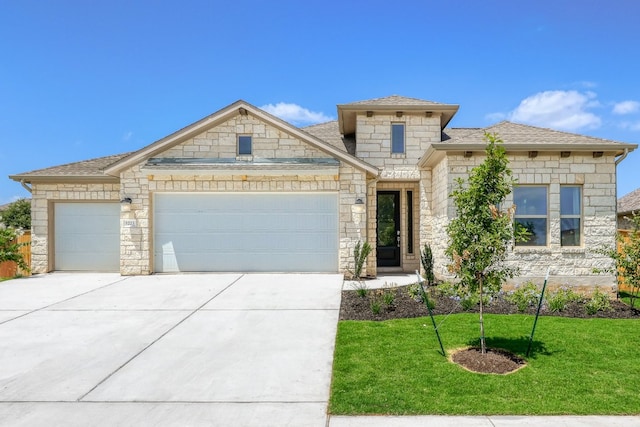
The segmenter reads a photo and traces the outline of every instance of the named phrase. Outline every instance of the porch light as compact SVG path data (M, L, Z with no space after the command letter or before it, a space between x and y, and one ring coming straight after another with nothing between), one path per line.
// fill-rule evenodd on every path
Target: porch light
M125 204L130 204L132 203L132 199L130 197L126 197L121 200L120 199L120 203Z
M361 214L365 212L365 205L362 199L360 198L356 199L354 206L353 204L352 207L352 213L356 213Z

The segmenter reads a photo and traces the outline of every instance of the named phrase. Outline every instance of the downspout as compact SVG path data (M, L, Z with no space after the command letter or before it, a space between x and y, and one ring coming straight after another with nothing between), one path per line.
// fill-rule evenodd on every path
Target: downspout
M20 180L20 183L24 189L25 188L29 193L32 193L32 188L27 185L24 180Z
M628 148L625 148L623 153L619 158L615 160L615 164L616 166L622 161L626 158L629 152ZM616 181L617 183L617 180Z

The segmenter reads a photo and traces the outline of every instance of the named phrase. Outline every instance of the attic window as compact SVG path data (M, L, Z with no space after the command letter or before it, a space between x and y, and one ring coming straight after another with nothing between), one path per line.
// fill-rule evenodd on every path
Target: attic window
M252 153L252 136L248 135L239 135L238 138L238 155L251 155Z

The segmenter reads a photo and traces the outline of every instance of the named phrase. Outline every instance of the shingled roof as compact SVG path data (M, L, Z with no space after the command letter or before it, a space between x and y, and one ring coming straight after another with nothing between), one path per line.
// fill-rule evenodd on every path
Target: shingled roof
M640 188L635 190L618 199L617 206L618 214L628 214L632 212L640 212Z
M444 143L453 146L458 145L467 147L478 144L486 145L484 138L485 132L491 134L496 133L503 141L507 148L515 149L519 147L524 150L541 150L548 149L555 150L610 151L614 151L621 154L626 149L636 149L637 145L577 134L505 121L485 128L457 129L444 129L449 139L442 138Z
M435 106L440 105L444 106L449 104L445 104L427 100L421 100L421 99L405 97L397 95L391 95L391 96L366 100L364 100L348 103L342 105L349 106L367 105L384 106L406 106L410 105L419 106Z
M76 178L91 179L91 178L109 180L114 178L105 176L103 172L105 168L131 154L129 151L128 153L113 155L77 162L41 169L9 176L12 180L28 182L41 180L47 178L59 178L62 180L71 180Z
M337 120L328 122L309 126L302 128L302 130L322 140L343 151L355 156L355 151L356 142L354 137L344 137L340 134Z

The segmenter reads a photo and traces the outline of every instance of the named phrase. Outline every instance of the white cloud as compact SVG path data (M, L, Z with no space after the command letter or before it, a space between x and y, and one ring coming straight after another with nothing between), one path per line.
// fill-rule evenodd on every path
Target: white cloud
M124 133L123 137L123 141L129 141L131 138L133 134L133 132L132 131L128 131Z
M614 104L613 112L614 114L623 115L627 114L634 113L640 110L640 102L628 100L628 101L619 102Z
M296 104L280 102L276 104L269 104L259 107L263 110L278 117L283 120L298 125L305 125L326 122L334 119L320 112L314 112L307 109Z
M522 100L519 106L509 114L510 120L540 126L572 131L586 128L591 129L598 128L602 122L600 117L588 111L588 109L599 106L596 94L592 92L564 91L546 91L537 93Z

